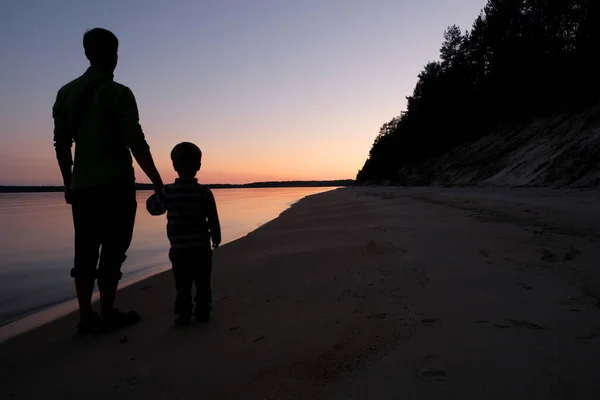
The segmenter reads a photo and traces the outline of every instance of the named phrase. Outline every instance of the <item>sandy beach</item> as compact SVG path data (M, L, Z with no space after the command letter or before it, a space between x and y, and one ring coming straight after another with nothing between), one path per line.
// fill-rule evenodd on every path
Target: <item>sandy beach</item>
M119 291L118 306L138 309L144 318L139 324L103 337L76 337L74 313L0 344L0 398L5 399L311 399L596 399L600 390L600 268L600 192L541 189L508 189L355 187L309 196L258 230L215 251L213 280L215 312L211 323L178 330L172 326L173 283L168 271Z

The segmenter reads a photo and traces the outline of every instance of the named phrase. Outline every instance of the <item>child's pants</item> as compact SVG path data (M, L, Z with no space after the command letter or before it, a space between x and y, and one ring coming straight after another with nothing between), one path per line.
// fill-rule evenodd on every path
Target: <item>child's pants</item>
M211 283L212 257L212 250L209 248L190 248L188 249L171 249L169 253L169 257L172 263L172 268L176 289L175 315L191 316L192 312L192 284L195 284L196 288L195 305L196 305L195 314L198 315L210 311L212 302Z

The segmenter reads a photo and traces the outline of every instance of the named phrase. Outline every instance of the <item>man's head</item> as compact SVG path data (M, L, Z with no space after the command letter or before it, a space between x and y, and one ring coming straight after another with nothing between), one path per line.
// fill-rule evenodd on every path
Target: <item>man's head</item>
M193 178L200 169L201 165L202 153L198 146L189 142L182 142L174 147L171 153L171 159L175 170L178 174L180 178Z
M116 68L118 57L118 48L119 42L116 36L111 32L102 28L95 28L86 32L83 37L83 44L86 56L92 65L110 69L112 72Z

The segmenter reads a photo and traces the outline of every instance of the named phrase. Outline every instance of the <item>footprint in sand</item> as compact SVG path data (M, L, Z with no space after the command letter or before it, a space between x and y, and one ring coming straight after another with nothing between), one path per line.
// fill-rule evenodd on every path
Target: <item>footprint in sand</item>
M591 340L600 337L600 332L594 332L589 334L583 335L579 335L574 337L578 340Z
M366 317L368 319L373 319L375 318L380 319L384 319L390 314L388 313L374 313L376 314L371 314Z
M547 249L540 249L541 257L540 255L540 260L552 263L561 262L566 262L571 261L581 254L581 251L571 246L562 256L558 254Z
M495 327L503 329L514 327L518 327L516 328L523 327L528 329L537 330L545 330L549 328L532 323L528 321L522 320L516 320L510 319L508 320L509 324L494 324Z
M480 249L478 253L484 257L490 257L490 252L484 249Z
M581 251L575 248L571 247L563 257L563 261L565 262L573 260L579 255L581 254Z
M130 386L135 386L140 383L140 378L136 376L131 376L133 377L128 378L128 382Z
M438 383L442 383L446 382L448 378L448 374L445 370L439 369L430 369L426 370L422 370L418 372L418 377L425 380Z
M549 262L553 263L558 261L558 259L557 255L546 249L542 249L540 250L541 254L540 259L543 261Z
M538 330L545 330L549 328L545 327L532 323L528 321L520 320L514 320L510 319L508 320L513 326L518 327L524 327L529 329Z

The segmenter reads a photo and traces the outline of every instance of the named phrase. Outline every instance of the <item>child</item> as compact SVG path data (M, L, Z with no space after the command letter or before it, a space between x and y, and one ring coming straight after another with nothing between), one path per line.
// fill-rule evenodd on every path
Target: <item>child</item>
M179 177L173 184L166 185L160 196L152 195L147 201L147 210L153 215L161 215L167 212L167 233L171 246L169 254L177 292L175 306L175 324L179 326L190 325L192 313L192 283L196 286L195 308L194 313L199 322L209 321L212 308L211 279L212 261L211 238L213 247L217 248L221 241L221 232L215 200L210 189L198 183L195 177L201 166L202 151L192 143L184 142L175 146L171 153L173 166Z

